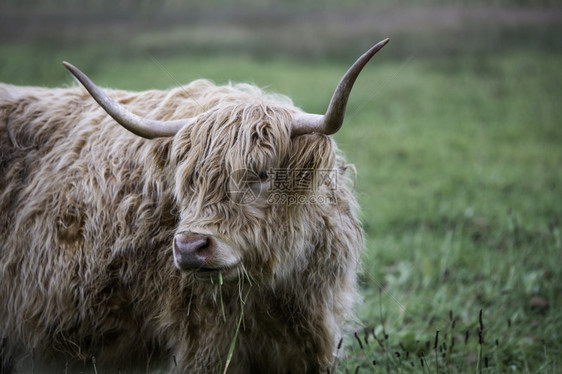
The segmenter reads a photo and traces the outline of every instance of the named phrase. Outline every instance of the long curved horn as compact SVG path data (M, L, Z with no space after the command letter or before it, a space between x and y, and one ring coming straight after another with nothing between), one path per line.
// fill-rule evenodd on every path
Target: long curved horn
M193 119L188 119L165 121L160 121L143 118L130 112L108 96L97 86L82 72L78 68L67 62L62 63L82 84L102 108L114 119L121 125L133 133L142 137L150 139L158 137L168 137L173 136L184 126L194 121Z
M342 126L345 114L346 107L351 90L359 74L370 59L383 47L389 42L388 38L381 41L372 47L357 60L345 74L340 81L333 95L327 110L324 115L301 113L296 114L293 119L292 136L295 136L314 132L329 135L336 133Z

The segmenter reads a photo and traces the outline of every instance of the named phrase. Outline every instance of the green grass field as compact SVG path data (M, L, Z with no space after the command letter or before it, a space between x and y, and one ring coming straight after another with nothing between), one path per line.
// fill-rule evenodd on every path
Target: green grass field
M360 281L364 302L359 306L357 327L346 336L338 372L510 373L556 373L562 370L562 73L561 48L492 48L477 54L471 50L436 54L408 53L403 44L392 41L362 74L353 92L344 129L334 137L358 172L357 188L367 240ZM158 43L145 34L117 43L65 43L55 40L6 42L0 43L0 81L18 84L58 86L73 83L60 62L65 59L81 68L101 85L129 89L166 88L204 77L218 82L245 81L291 96L297 105L312 113L324 110L338 79L357 55L311 60L279 55L261 57L254 53L197 53L144 49L140 46ZM391 35L374 35L373 42ZM156 35L165 40L166 32Z

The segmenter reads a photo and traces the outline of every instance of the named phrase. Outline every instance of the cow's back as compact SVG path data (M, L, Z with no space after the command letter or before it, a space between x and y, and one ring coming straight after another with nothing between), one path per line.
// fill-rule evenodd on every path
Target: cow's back
M155 355L159 348L147 340L142 343L146 351L139 350L139 336L150 337L150 333L143 330L141 318L131 306L132 299L140 303L145 295L136 295L134 289L151 292L137 275L161 260L164 270L173 266L159 251L170 247L170 232L175 226L170 188L159 174L150 173L151 165L143 164L142 159L150 154L153 159L158 156L153 146L165 153L166 140L150 143L132 135L111 120L81 88L50 89L34 87L20 87L1 84L0 89L0 277L0 336L3 340L2 358L18 357L18 351L32 347L38 356L56 351L63 357L86 357L103 345L106 361L127 359L119 356L128 350L143 356ZM117 93L125 99L135 100L134 95L123 92ZM3 367L8 371L13 363L5 362Z

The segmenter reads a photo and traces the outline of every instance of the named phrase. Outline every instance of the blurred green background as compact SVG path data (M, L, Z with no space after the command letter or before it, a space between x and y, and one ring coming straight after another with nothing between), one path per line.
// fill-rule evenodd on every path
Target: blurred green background
M391 40L362 73L352 93L344 129L334 136L350 162L358 166L357 188L367 240L360 280L364 300L358 309L358 322L344 339L347 343L336 371L367 372L527 372L556 373L562 366L562 170L562 7L558 1L450 1L364 0L330 1L214 0L112 1L4 0L0 6L0 81L16 84L57 86L75 84L61 64L64 59L83 69L99 85L135 90L172 87L203 77L222 83L230 81L250 82L290 97L307 112L323 112L342 73L368 47L388 36Z

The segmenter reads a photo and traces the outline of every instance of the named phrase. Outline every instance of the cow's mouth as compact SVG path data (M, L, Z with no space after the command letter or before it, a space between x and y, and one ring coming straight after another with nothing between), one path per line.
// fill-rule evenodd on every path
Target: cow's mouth
M226 280L235 279L239 272L239 264L236 264L228 266L212 267L205 266L195 269L194 275L198 278L222 281L222 280Z

